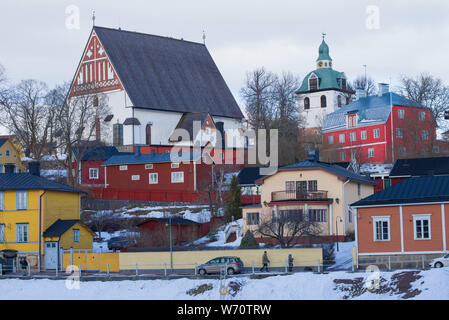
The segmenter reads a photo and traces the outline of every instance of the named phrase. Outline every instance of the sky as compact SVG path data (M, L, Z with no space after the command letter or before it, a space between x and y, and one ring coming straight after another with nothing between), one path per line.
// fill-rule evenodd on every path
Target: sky
M370 0L316 0L312 1L294 0L238 0L217 1L213 0L118 1L94 0L87 1L43 0L0 0L0 62L6 70L9 81L14 83L24 79L36 79L46 82L50 87L72 79L92 28L92 14L95 10L96 25L202 42L203 30L206 36L206 45L234 96L242 107L239 91L244 84L247 72L262 67L277 73L288 71L301 78L314 69L322 34L326 32L326 38L335 69L345 73L350 81L365 72L377 82L392 83L393 87L398 86L401 75L415 76L423 72L439 77L449 84L449 64L447 60L449 49L449 1L435 0L392 0L388 1Z

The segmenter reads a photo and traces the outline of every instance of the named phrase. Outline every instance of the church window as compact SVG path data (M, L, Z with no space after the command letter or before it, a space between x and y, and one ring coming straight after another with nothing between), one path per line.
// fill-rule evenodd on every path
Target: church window
M327 102L326 97L327 96L323 95L321 97L321 108L326 108L327 106Z
M309 79L309 90L318 90L318 78L316 76L312 75Z
M307 96L304 100L304 109L310 109L310 100Z
M337 100L338 98L338 107L341 108L342 106L342 101L341 96L338 96Z
M122 146L123 144L123 124L120 124L118 123L113 125L113 145L116 146Z

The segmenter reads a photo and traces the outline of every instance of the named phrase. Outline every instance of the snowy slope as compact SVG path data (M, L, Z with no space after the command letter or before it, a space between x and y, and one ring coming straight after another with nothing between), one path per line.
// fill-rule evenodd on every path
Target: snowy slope
M449 299L449 268L444 268L425 271L399 271L380 274L380 288L372 293L366 290L365 281L372 277L372 273L359 273L337 272L326 274L300 273L284 276L275 276L263 279L251 279L247 277L236 277L225 280L224 284L235 289L225 299L251 300L278 299L311 300L309 299L328 300L357 299L367 300L430 299ZM173 280L104 281L95 281L81 282L79 290L67 290L65 280L22 280L12 279L0 280L0 299L92 299L96 300L107 299L142 299L169 300L190 299L203 300L212 299L216 300L220 298L219 294L220 280L210 279L190 279L185 278ZM187 295L188 290L197 289L201 285L210 285L209 289L197 295Z

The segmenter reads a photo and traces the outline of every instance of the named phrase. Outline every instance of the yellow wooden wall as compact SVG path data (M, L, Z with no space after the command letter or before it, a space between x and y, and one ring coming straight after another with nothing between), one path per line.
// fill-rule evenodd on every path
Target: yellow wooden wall
M84 226L79 223L77 223L74 225L61 236L60 243L61 247L65 250L72 248L77 249L92 249L93 243L93 234L87 230ZM73 242L73 229L80 229L80 242Z

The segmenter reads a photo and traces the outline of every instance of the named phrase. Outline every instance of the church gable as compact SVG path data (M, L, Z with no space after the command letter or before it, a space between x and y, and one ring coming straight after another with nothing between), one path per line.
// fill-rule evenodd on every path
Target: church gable
M94 30L93 31L87 45L79 66L75 77L73 81L69 97L118 90L123 90L123 87L111 62L110 61L104 48Z

